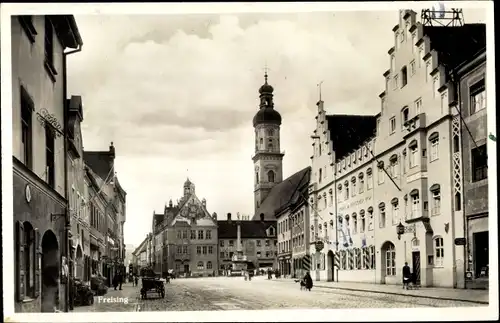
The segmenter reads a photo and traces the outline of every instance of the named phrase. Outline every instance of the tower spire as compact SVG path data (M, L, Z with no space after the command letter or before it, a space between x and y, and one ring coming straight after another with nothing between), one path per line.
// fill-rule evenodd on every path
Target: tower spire
M319 101L322 101L322 85L324 81L322 81L317 84L317 85L319 89Z
M267 62L265 63L264 72L265 84L268 84L268 72L270 69L268 67Z

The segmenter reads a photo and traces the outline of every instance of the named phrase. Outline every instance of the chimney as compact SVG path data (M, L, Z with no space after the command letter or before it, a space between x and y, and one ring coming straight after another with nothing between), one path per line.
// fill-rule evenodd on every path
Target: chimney
M173 206L173 202L171 198L169 201L169 207L172 208Z
M241 222L238 221L237 224L237 253L240 254L242 253L241 236Z
M228 213L227 216L227 220L230 221L231 221L231 213Z
M261 213L260 215L260 219L263 223L264 219L264 213Z
M109 148L109 152L112 159L116 158L115 157L115 148L113 142L111 142Z

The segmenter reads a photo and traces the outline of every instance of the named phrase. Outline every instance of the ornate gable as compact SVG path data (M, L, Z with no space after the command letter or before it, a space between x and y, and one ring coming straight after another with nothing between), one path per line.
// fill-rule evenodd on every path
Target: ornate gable
M171 225L173 225L178 221L182 221L187 222L191 224L196 224L199 220L203 220L204 226L208 218L212 224L216 224L209 213L195 194L191 194L182 202L177 213L172 221Z

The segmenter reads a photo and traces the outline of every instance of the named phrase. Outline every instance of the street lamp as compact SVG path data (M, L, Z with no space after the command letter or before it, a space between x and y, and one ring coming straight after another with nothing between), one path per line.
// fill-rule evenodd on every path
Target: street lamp
M405 230L404 224L403 226L401 222L396 226L396 231L398 236L398 240L402 239L401 238L401 235L404 234Z

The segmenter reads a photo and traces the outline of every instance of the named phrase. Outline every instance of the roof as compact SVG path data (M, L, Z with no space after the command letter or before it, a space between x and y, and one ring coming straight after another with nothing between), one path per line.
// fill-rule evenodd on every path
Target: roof
M111 171L114 159L114 152L106 151L84 151L83 155L85 163L102 179L105 180L108 178L111 173Z
M73 15L49 15L50 19L53 24L58 36L61 41L63 46L66 47L75 49L83 45L83 42L74 17Z
M239 222L241 226L241 238L243 239L272 238L267 235L266 231L270 226L276 227L276 221L255 221L257 220L247 221L223 220L217 221L218 227L218 239L237 239L237 223Z
M144 250L148 239L148 237L146 237L141 243L133 252L133 253L131 254L136 255Z
M366 141L374 136L376 131L376 116L362 115L327 115L326 117L328 124L328 129L330 134L330 138L335 154L335 160L339 160L358 148Z
M264 220L276 221L276 212L288 206L291 200L297 193L298 188L309 185L311 169L309 166L292 175L287 178L273 187L256 212L253 218L256 221L260 221L260 214L264 213Z
M452 69L476 56L477 53L486 47L486 24L464 24L466 25L453 27L447 26L425 26L423 31L425 35L429 37L431 49L437 50L439 63L443 63L448 69Z

